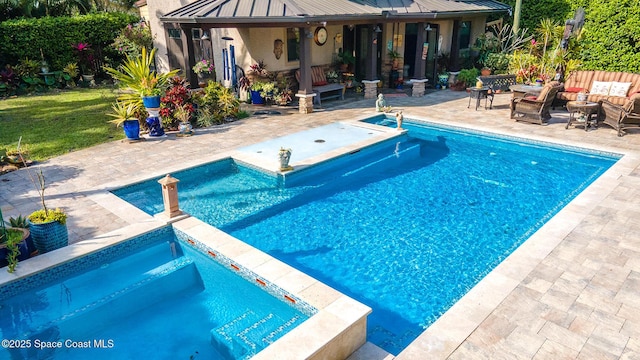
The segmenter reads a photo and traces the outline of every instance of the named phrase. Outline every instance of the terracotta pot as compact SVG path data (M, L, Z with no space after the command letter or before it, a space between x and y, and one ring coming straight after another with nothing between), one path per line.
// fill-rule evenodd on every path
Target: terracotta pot
M481 71L481 75L483 76L487 76L491 75L492 70L488 68L482 68Z

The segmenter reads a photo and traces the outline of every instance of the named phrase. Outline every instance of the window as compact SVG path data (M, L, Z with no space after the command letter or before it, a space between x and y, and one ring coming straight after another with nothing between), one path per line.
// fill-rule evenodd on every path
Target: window
M192 38L198 40L201 38L201 29L199 28L195 28L193 29L192 30Z
M299 34L299 28L287 28L287 61L290 62L295 61L299 61L300 58L299 53L299 45L300 41Z
M471 26L471 22L469 21L464 21L460 23L459 40L459 49L469 49L470 45Z
M168 34L169 38L174 39L180 39L181 37L181 30L177 28L169 28L168 30Z

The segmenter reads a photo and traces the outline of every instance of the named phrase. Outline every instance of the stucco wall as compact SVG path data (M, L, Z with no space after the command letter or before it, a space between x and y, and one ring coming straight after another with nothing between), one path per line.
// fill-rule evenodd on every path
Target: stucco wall
M148 20L150 24L152 33L154 36L154 44L157 49L156 56L156 60L159 71L164 72L170 70L168 57L167 54L166 37L164 28L162 22L160 22L159 17L171 11L193 2L188 0L151 0L147 2L148 16Z

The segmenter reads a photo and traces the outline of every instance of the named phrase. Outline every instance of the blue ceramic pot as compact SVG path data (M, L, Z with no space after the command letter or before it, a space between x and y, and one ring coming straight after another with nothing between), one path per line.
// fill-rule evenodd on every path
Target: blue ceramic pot
M145 96L143 97L142 98L144 107L147 108L159 108L160 106L160 96Z
M48 252L68 245L68 232L66 224L62 224L56 221L52 221L44 223L34 223L28 220L30 232L35 246L40 254Z
M138 140L139 138L140 126L138 119L133 119L131 120L125 120L123 124L123 127L125 135L127 139L134 140Z
M260 91L256 91L252 90L250 91L251 95L251 98L252 104L257 105L261 105L265 104L265 98L261 97L260 95Z

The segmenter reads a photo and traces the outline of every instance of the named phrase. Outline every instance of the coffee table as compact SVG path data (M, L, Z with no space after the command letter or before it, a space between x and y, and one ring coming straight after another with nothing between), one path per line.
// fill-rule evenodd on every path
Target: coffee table
M526 85L522 84L519 84L515 85L510 85L509 88L512 93L514 98L522 97L526 94L539 95L543 88L542 86Z
M597 115L600 109L600 104L596 102L582 101L568 101L566 105L567 109L570 113L568 122L565 127L566 130L571 124L575 122L584 124L584 130L586 131L592 126L597 127L598 116L596 116L594 120L592 115L596 114Z

